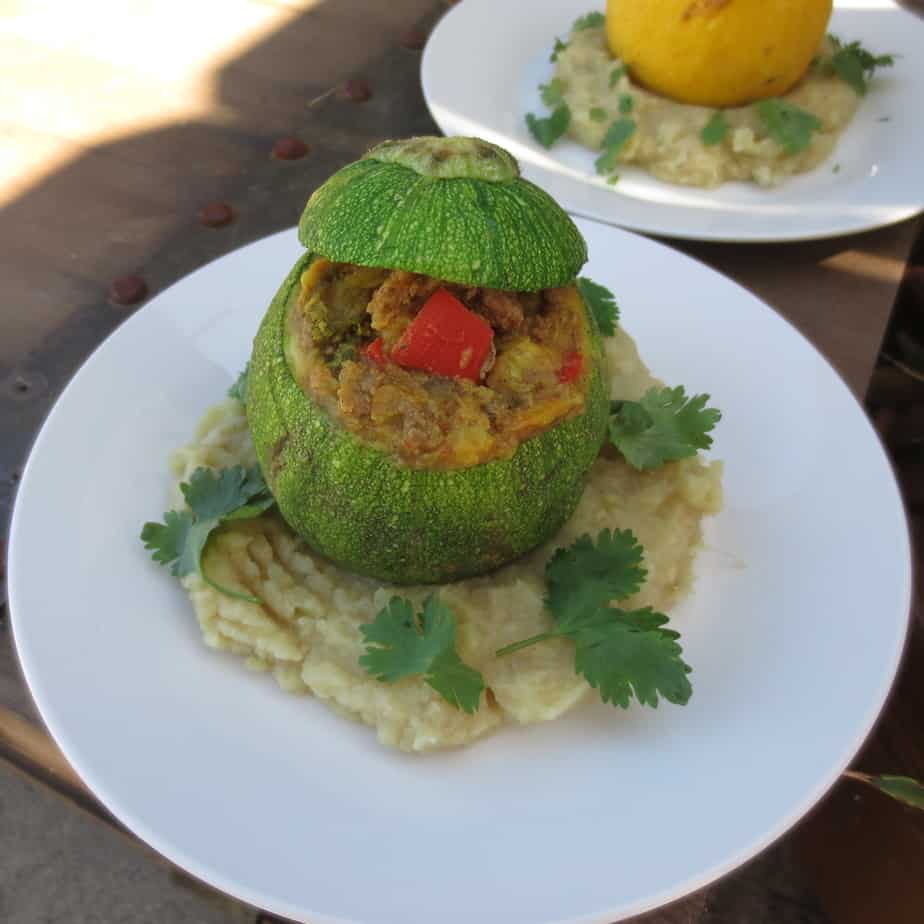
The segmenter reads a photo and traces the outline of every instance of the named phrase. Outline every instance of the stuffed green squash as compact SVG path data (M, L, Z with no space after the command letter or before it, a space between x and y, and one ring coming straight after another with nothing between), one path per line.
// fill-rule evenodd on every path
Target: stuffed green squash
M309 546L347 569L393 583L438 583L483 573L511 561L551 537L574 511L606 434L610 399L600 333L574 282L587 250L574 224L549 196L520 177L516 161L501 148L473 138L419 138L381 144L331 177L309 198L298 231L306 251L278 290L255 339L248 381L247 418L261 470L283 517Z
M299 228L305 251L278 290L256 333L249 365L223 400L206 410L190 442L171 453L171 505L161 522L145 522L140 537L154 559L182 580L207 645L244 658L251 669L271 672L283 690L315 697L375 729L380 742L412 753L467 744L503 725L550 721L576 707L593 690L613 705L687 703L692 691L681 646L665 612L690 589L703 519L721 508L721 463L700 457L720 416L703 395L664 385L646 368L607 288L577 274L586 259L585 243L572 221L544 192L519 178L516 161L503 150L477 139L418 138L382 144L335 174L310 197Z

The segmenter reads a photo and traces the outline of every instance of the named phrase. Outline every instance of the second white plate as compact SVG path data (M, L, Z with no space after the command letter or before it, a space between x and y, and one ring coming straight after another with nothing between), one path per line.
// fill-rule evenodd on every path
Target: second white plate
M524 176L542 186L572 213L645 232L689 239L728 241L781 241L829 237L879 227L911 217L924 208L924 121L918 117L924 86L924 20L886 0L844 0L836 5L829 30L846 40L858 39L876 53L896 53L895 68L880 72L831 158L812 171L769 190L745 183L730 183L707 191L661 182L638 168L625 168L616 187L594 174L595 153L566 139L546 151L533 140L524 124L526 112L544 112L537 87L552 76L549 54L556 36L566 36L576 17L605 5L598 0L504 0L502 15L495 0L467 0L448 12L430 37L422 60L422 82L426 102L435 121L446 135L477 135L502 145L519 158Z

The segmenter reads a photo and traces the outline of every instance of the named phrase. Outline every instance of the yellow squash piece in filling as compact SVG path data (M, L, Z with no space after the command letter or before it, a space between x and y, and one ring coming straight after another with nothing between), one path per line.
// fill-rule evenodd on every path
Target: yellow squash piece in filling
M786 93L804 75L823 38L832 9L832 0L607 0L606 29L610 51L625 62L633 78L654 91L681 102L716 107L736 106Z

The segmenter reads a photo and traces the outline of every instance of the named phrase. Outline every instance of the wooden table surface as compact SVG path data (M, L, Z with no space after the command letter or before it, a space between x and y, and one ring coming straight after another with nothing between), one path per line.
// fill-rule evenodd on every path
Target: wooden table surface
M141 274L152 296L202 263L271 232L294 225L307 195L332 172L384 138L437 132L424 106L419 84L419 45L447 5L435 0L224 0L220 3L140 2L114 7L99 0L70 8L31 2L15 3L0 19L0 233L5 258L0 336L0 523L5 522L30 443L54 399L89 352L133 310L108 299L111 280L125 274ZM771 922L917 924L924 919L924 823L910 810L842 782L805 823L747 867L694 897L645 918L653 922ZM861 400L867 388L921 220L831 241L773 245L726 245L665 241L741 282L793 322L833 364ZM43 782L105 823L115 824L76 777L42 728L8 651L0 661L0 773L17 770ZM924 774L921 732L924 653L917 627L895 697L857 765L875 772ZM208 227L198 218L201 208L213 200L230 204L235 218L223 227ZM287 161L271 154L284 137L298 137L309 146L305 156ZM4 609L0 633L9 635Z

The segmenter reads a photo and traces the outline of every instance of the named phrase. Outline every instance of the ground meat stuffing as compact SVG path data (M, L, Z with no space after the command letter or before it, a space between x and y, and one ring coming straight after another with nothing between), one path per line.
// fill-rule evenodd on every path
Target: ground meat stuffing
M589 378L589 363L574 377L563 376L562 369L575 368L574 357L585 355L589 349L582 302L573 286L530 293L462 286L402 270L386 271L316 260L305 273L291 309L287 356L303 389L344 425L370 443L397 456L410 467L441 469L461 468L513 455L520 442L581 411ZM493 335L492 352L479 380L438 375L390 362L389 354L429 298L443 288L490 325Z

